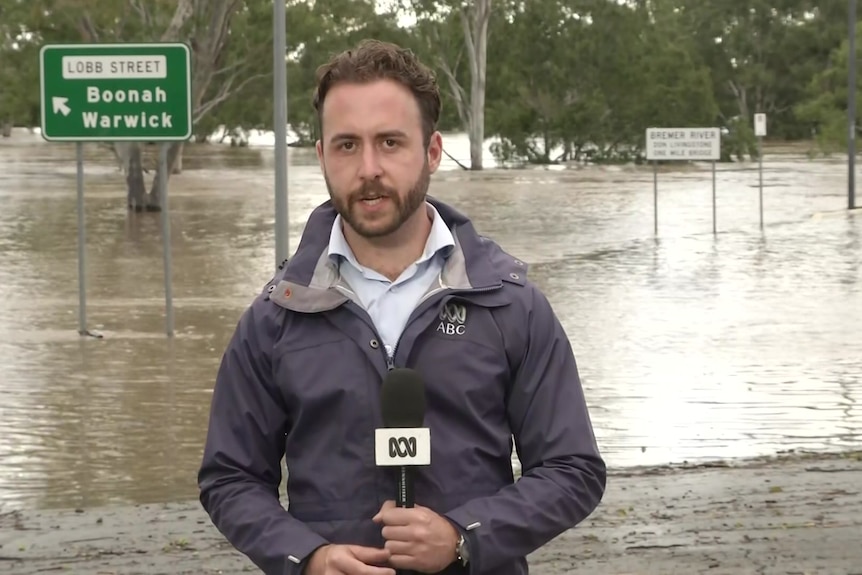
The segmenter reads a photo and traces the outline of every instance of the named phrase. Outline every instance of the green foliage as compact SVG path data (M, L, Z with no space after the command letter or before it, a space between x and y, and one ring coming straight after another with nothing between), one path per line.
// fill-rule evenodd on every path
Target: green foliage
M686 35L663 20L652 21L649 11L602 0L582 0L574 3L560 0L533 0L511 3L507 12L498 13L493 23L493 39L504 37L510 41L495 44L495 60L489 64L489 133L498 135L504 142L494 150L500 160L540 163L589 160L596 162L641 160L644 130L650 126L713 125L717 111L708 70L691 57Z
M223 125L229 130L261 130L272 129L273 115L272 111L273 89L272 77L273 61L272 39L273 35L272 8L271 3L258 0L246 0L242 8L233 16L224 58L219 64L223 72L222 80L214 82L204 99L209 100L216 97L223 86L223 78L237 75L232 84L237 87L230 96L195 123L195 134L198 139L206 139Z
M378 14L375 10L375 3L370 0L317 0L311 3L300 0L291 0L288 5L287 20L288 59L287 68L288 112L291 126L305 144L313 143L317 136L317 117L312 105L312 97L317 78L316 70L336 53L354 46L361 39L372 38L404 44L409 40L408 32L398 28L393 14ZM270 105L265 110L272 110ZM271 125L271 117L267 125Z
M494 0L489 26L485 134L497 141L493 152L506 164L572 162L642 162L646 127L719 126L726 129L722 154L728 161L757 155L752 123L754 112L768 113L770 137L787 140L816 138L822 151L842 150L846 141L847 67L847 2L841 0ZM302 145L312 144L317 134L317 119L311 104L317 68L333 54L371 36L410 47L437 72L444 98L441 130L464 130L454 94L471 86L462 10L472 6L468 0L399 0L393 3L371 0L286 0L288 118ZM0 120L23 126L39 125L38 49L45 43L95 41L151 41L160 39L176 10L177 0L3 0L0 4ZM227 41L195 126L198 139L205 139L219 128L272 130L272 0L237 0L241 6L233 16ZM403 14L414 17L409 28L398 25Z
M797 104L795 112L800 121L807 124L816 134L816 141L821 152L830 153L846 149L848 126L847 118L848 92L849 41L843 40L830 56L830 64L813 75L810 81L805 87L806 99ZM862 87L858 87L856 101L857 117L856 123L859 127L859 112L862 105ZM856 41L856 61L862 61L862 41ZM857 24L856 30L857 40L862 29L862 24ZM857 84L862 79L857 77Z
M729 120L726 127L729 132L722 136L721 145L721 157L722 161L730 161L734 158L742 160L748 157L755 159L757 158L757 140L751 123L741 117L736 117Z
M32 98L32 86L39 86L39 75L38 66L32 66L37 61L39 46L28 38L23 23L30 21L34 14L33 7L24 0L10 0L0 5L0 124L7 122L19 125L31 126L39 122L39 110L38 99Z

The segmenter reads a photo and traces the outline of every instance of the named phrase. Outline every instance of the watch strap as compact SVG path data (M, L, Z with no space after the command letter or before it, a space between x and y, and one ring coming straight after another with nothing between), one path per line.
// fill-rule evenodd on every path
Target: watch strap
M464 535L460 534L458 541L456 545L456 552L457 560L462 566L466 566L469 561L469 551L467 545L467 541Z

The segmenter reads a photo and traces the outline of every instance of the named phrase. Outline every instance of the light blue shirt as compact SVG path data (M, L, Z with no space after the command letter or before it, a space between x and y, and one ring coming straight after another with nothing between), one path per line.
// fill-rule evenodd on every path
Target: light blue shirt
M455 245L453 236L435 208L426 202L427 209L432 217L432 226L423 254L394 281L371 269L360 265L343 235L341 215L337 215L331 230L328 255L335 260L342 278L355 294L373 322L391 359L398 340L411 313L432 284L437 280L448 254Z

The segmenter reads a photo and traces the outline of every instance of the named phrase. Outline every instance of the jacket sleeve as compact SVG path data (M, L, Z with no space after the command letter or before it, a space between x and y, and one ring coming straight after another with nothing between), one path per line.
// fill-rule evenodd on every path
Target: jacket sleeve
M598 449L572 349L561 325L545 296L529 282L524 288L532 291L526 322L502 327L505 334L526 325L526 337L519 342L520 351L512 350L520 361L513 368L513 380L507 407L509 420L522 470L521 478L491 496L472 500L446 514L466 535L470 556L470 574L493 573L496 567L516 559L525 557L563 532L575 526L592 513L602 499L606 483L606 467ZM518 316L508 315L509 322Z
M306 558L326 541L290 514L280 503L278 491L281 480L281 464L288 421L282 398L275 387L271 365L271 353L278 327L277 316L264 296L260 296L243 314L227 347L218 369L212 398L208 431L198 478L201 503L216 527L235 548L244 554L267 575L299 575L307 562Z

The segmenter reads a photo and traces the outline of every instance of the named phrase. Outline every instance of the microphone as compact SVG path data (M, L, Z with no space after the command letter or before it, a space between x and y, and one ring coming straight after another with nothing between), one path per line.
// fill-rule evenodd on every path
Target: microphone
M431 450L430 445L430 429L423 426L426 407L425 387L423 379L417 371L405 368L397 368L389 371L383 382L381 390L381 409L384 428L375 429L375 457L377 466L393 466L399 468L396 506L409 508L414 506L413 475L413 466L430 465Z

